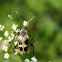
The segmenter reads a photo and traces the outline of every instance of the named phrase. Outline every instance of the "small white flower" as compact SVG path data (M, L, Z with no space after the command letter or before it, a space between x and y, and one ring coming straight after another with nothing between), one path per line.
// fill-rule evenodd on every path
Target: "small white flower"
M15 55L17 55L19 51L19 49L15 49Z
M13 39L15 35L12 33L11 32L11 36Z
M19 43L17 41L13 43L16 45Z
M26 21L24 21L23 25L26 26L28 26L28 22Z
M2 29L4 29L4 25L2 25Z
M7 44L7 40L4 40L4 44Z
M12 34L11 32L11 36L14 36L13 32Z
M2 49L6 52L8 48L7 46L3 45L3 48Z
M34 55L31 59L33 62L37 62L37 60Z
M0 37L0 42L3 38L4 37Z
M7 40L7 43L11 41Z
M12 32L11 35L11 40L13 40L15 36Z
M8 38L9 43L12 39L13 40L15 35L12 33L11 32L11 36L8 37Z
M8 37L9 34L7 30L6 30L4 34L4 36Z
M4 56L5 59L8 59L9 58L9 54L7 53L5 53Z
M8 19L11 20L14 18L10 15L8 15Z
M3 31L4 27L5 26L0 24L0 30Z
M30 62L30 61L27 57L24 62Z
M15 52L15 56L16 55L19 53Z
M9 40L8 39L9 43L12 39L10 35L8 38Z
M19 52L19 49L15 49L16 52Z
M8 38L9 43L12 39L13 40L15 35L12 33L11 32L11 36L8 37Z
M11 39L12 41L14 38L14 36L12 36Z
M16 33L20 31L20 29L18 29L17 28Z
M14 22L12 28L15 32L16 30L18 26L19 25L15 25Z
M19 49L15 49L16 52L19 52Z

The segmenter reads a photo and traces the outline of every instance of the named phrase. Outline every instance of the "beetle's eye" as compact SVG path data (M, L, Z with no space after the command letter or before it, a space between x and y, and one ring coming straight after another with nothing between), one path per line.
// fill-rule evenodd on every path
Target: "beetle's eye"
M28 38L25 42L26 46L28 43Z
M25 46L24 51L27 51L28 49L28 47L26 47Z
M18 42L19 40L19 45L23 44L22 43L22 42L19 38Z
M20 32L18 32L17 35L20 35Z
M23 52L23 48L21 47L19 47L21 52L22 50Z

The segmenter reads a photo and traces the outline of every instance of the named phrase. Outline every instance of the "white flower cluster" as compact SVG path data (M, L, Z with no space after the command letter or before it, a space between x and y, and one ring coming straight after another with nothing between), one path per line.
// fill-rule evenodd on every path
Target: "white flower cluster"
M11 33L11 36L8 36L9 34L7 30L6 30L4 34L4 36L8 38L7 42L8 41L9 43L12 39L13 41L14 35L13 33ZM5 42L6 42L6 41L5 40Z
M4 56L4 58L8 59L9 58L9 54L7 53L5 53Z
M0 24L0 31L3 31L4 27L5 26Z
M34 62L38 62L35 56L34 55L31 59L31 61L27 58L26 58L24 62Z
M7 59L9 58L9 54L7 53L8 49L7 44L8 43L7 40L4 40L4 44L2 50L4 50L5 51L4 58Z
M8 44L8 40L4 40L4 44L7 45Z
M4 44L2 50L4 50L5 51L4 58L7 59L9 58L9 54L7 53L8 51L8 45L7 47L8 42L9 42L14 38L14 34L12 32L10 37L9 35L8 37L9 34L7 30L6 30L4 34L4 36L8 38L8 40L4 40Z
M7 52L8 47L5 45L4 44L2 49L6 52Z
M10 37L9 34L7 30L6 30L4 34L4 36L8 38L8 40L4 40L4 44L2 50L4 50L6 53L4 54L4 58L7 59L9 58L9 54L7 52L8 50L7 44L12 40L13 40L14 36L14 34L12 32Z
M4 40L4 44L2 50L4 50L5 51L4 58L7 59L9 58L8 49L8 43L12 41L14 39L15 35L14 36L13 31L9 34L10 33L6 30L4 33L4 35L7 39L8 40ZM18 31L21 29L17 29L18 25L16 25L13 23L12 29L17 32ZM16 46L18 42L16 42L18 41L14 42L14 43ZM0 41L1 40L4 38L0 37ZM16 54L17 52L19 50L16 50Z
M9 58L9 54L7 53L8 51L8 46L7 48L8 40L4 40L4 44L2 50L4 50L5 51L4 58L7 59Z

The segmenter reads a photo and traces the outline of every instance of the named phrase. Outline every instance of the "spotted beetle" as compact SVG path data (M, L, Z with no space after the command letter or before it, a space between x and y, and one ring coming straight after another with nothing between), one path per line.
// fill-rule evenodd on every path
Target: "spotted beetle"
M15 45L13 49L15 52L15 49L18 45L18 49L21 55L23 55L27 54L28 49L29 45L32 46L33 46L33 54L34 56L34 41L33 40L34 36L35 35L28 35L26 30L26 26L28 25L21 25L23 26L21 30L17 32L15 36L16 36L17 36L18 44L16 46ZM31 41L33 41L33 42L33 44L29 43L29 37L32 37ZM22 24L22 21L18 13L19 12L16 12L21 22ZM33 17L29 20L27 24L29 24L29 22L36 16ZM13 41L12 41L8 43L12 43L15 39L15 37L14 37Z

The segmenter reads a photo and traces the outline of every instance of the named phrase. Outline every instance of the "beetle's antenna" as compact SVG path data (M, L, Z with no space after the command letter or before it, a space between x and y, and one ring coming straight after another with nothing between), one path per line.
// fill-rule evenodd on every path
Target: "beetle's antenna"
M23 26L28 26L29 22L36 16L32 17L28 22L26 21L24 21Z
M29 20L27 24L29 24L29 22L36 16L33 17Z
M22 24L22 21L20 17L20 16L17 11L15 11L19 18Z

